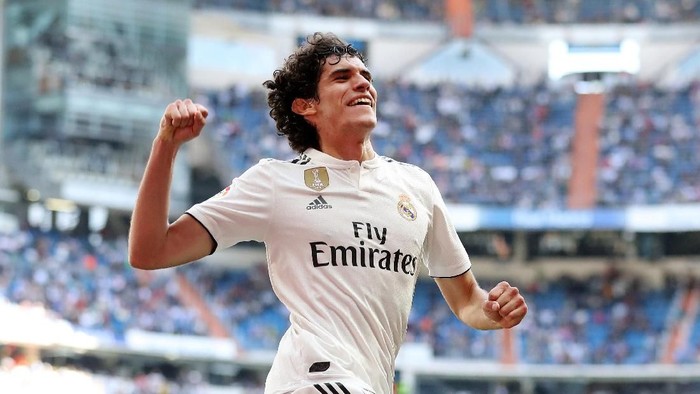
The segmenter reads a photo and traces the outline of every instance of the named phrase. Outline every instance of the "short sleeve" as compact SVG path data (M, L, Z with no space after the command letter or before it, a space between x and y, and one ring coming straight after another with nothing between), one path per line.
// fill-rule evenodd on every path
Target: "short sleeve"
M471 268L471 264L468 254L460 240L449 216L443 199L440 192L431 178L430 180L430 186L432 190L432 219L427 236L426 265L430 276L444 278L457 276L466 272Z
M223 190L207 200L193 206L186 212L202 224L215 240L219 249L227 248L239 242L246 241L264 241L269 225L271 214L271 208L274 204L274 186L270 174L269 163L261 161L233 180L231 184Z

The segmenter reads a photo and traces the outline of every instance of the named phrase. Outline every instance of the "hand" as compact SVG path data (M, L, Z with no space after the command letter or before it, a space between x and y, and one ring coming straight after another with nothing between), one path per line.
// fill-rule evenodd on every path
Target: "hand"
M527 305L523 297L519 292L518 288L511 286L507 281L502 281L489 291L487 300L485 300L482 306L483 311L487 317L503 328L512 328L521 322L527 313L528 309Z
M191 99L177 100L169 104L166 108L160 122L160 128L158 133L158 137L165 141L173 142L179 145L195 138L200 134L206 123L206 119L208 115L208 110L202 105L193 103Z

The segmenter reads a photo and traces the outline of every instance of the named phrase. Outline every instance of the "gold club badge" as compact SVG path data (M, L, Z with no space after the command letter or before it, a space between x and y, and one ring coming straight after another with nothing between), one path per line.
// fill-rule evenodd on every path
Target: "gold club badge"
M410 199L408 195L402 194L399 197L399 201L397 205L397 208L400 215L407 220L411 221L415 220L417 216L417 212Z
M308 169L304 171L304 178L306 186L316 191L320 191L326 188L329 184L329 177L327 169L324 167L315 167L317 168Z

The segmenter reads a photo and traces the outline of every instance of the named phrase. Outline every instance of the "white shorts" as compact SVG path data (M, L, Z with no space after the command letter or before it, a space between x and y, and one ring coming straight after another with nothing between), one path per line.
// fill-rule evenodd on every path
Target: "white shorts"
M332 382L325 382L323 383L318 383L300 388L292 392L291 394L375 394L375 392L350 383Z

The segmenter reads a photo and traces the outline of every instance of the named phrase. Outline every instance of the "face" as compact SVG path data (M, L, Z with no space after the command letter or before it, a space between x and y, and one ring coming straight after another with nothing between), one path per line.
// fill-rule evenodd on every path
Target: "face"
M377 124L376 109L377 92L372 84L372 78L370 72L359 58L353 57L344 57L336 64L327 61L323 66L318 85L318 99L307 101L308 111L304 116L315 125L322 140L326 137L332 137L356 135L367 137Z

